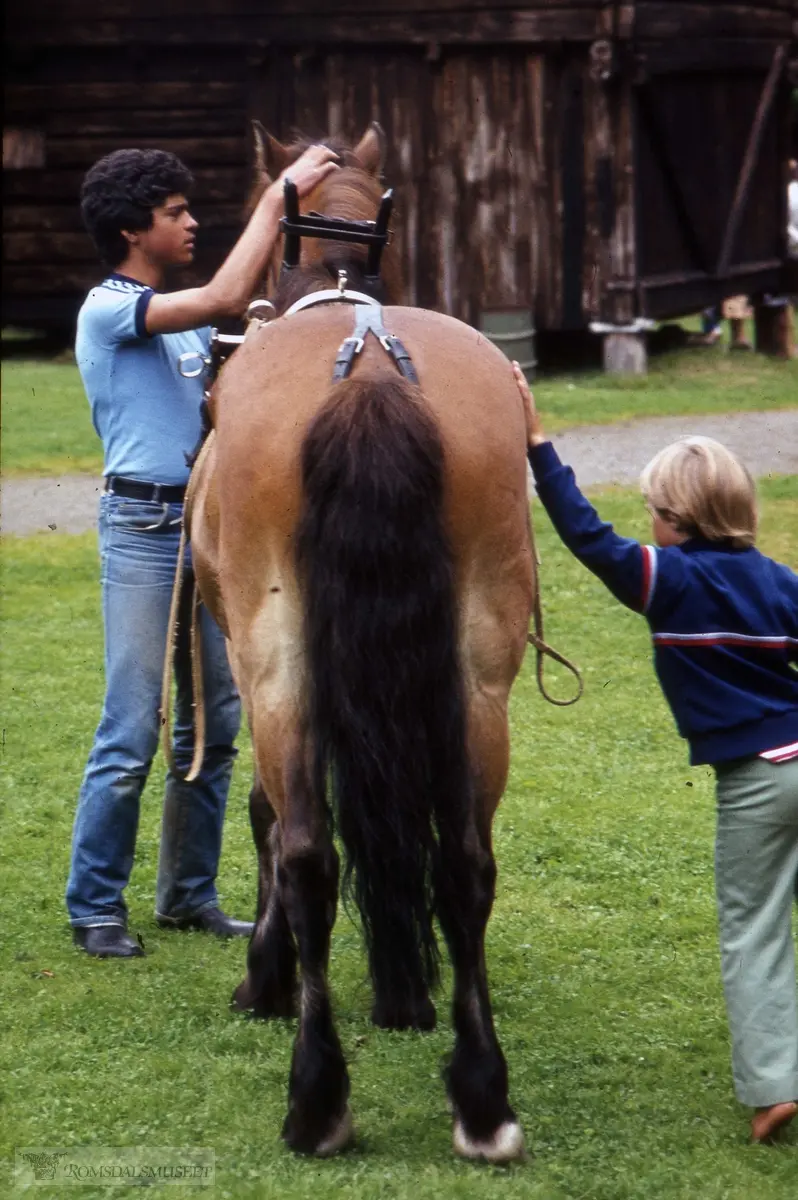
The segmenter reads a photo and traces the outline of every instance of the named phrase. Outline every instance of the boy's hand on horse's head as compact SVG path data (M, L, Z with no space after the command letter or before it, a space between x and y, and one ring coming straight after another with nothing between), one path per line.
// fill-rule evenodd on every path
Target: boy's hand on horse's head
M333 150L326 146L318 144L310 147L293 163L283 171L274 186L278 186L281 196L285 179L289 178L296 187L300 198L309 194L328 175L339 168L340 156Z
M514 378L523 403L526 424L527 442L529 446L538 446L547 440L535 403L534 399L523 371L517 361L513 361L512 365Z

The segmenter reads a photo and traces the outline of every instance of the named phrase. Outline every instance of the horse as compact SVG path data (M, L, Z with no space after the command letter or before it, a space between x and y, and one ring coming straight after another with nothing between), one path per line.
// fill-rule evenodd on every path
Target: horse
M230 662L250 724L255 766L249 813L258 857L257 915L244 978L233 994L233 1007L261 1018L299 1016L282 1137L294 1151L326 1157L344 1148L354 1137L346 1062L334 1022L326 972L339 892L338 836L343 850L343 885L361 919L374 998L371 1020L381 1028L429 1030L437 1019L431 992L439 981L438 922L452 962L454 1047L444 1074L457 1154L504 1163L524 1154L523 1132L508 1097L508 1070L493 1023L483 942L497 883L490 831L509 768L508 698L523 659L536 582L530 539L523 410L507 360L482 334L449 316L402 306L401 279L393 245L386 248L379 281L367 276L363 245L303 237L301 261L272 290L276 319L250 323L246 336L219 372L210 399L213 432L191 474L186 518L200 596L227 636ZM379 203L384 134L372 125L354 147L329 139L342 164L303 202L302 210L353 220L373 220ZM420 383L403 378L376 338L366 338L349 378L331 383L337 349L352 331L354 306L324 302L287 316L293 301L334 284L342 269L352 285L385 304L384 321L410 353ZM285 146L267 135L261 140L260 187L279 175L308 143Z

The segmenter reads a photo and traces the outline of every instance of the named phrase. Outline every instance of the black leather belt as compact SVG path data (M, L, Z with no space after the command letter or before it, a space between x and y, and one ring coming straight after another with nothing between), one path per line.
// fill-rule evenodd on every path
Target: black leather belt
M163 503L183 503L185 497L186 485L170 485L158 484L116 476L110 476L105 479L104 491L126 498Z

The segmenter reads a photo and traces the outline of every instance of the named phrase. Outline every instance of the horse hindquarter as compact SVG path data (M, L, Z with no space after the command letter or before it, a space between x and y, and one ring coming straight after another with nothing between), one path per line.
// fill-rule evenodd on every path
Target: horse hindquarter
M381 1025L426 1027L435 1019L427 991L438 970L431 914L435 905L454 961L456 1046L449 1077L458 1152L503 1160L519 1154L522 1138L507 1098L507 1071L493 1028L484 961L484 933L493 897L494 871L489 820L506 778L506 700L523 653L532 582L525 500L522 417L501 355L471 371L477 334L443 318L396 309L389 318L413 353L425 394L401 381L375 344L365 349L352 379L329 390L332 360L351 319L336 311L278 323L241 348L222 376L217 461L219 591L240 685L249 712L260 780L278 821L273 839L277 882L253 940L262 967L288 930L298 950L302 978L300 1019L284 1135L294 1148L326 1153L348 1135L348 1077L330 1012L326 967L337 882L337 863L326 823L325 781L332 778L334 808L364 925L375 988L374 1019ZM502 405L517 404L510 430L497 435L483 409L497 365L508 377ZM441 340L451 335L467 348L456 369L439 370ZM251 961L248 981L258 988L265 977ZM267 985L262 1012L278 1011ZM511 464L509 495L503 478Z

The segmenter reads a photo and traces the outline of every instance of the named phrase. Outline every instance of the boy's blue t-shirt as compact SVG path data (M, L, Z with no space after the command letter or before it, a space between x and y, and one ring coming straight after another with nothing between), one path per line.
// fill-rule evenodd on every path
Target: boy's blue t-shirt
M93 423L104 447L104 473L175 486L186 482L190 473L184 456L194 448L200 433L200 406L203 396L202 377L187 379L178 374L178 356L189 351L208 353L211 328L149 336L146 331L145 313L154 290L142 283L114 273L88 294L77 319L76 358L91 409Z

